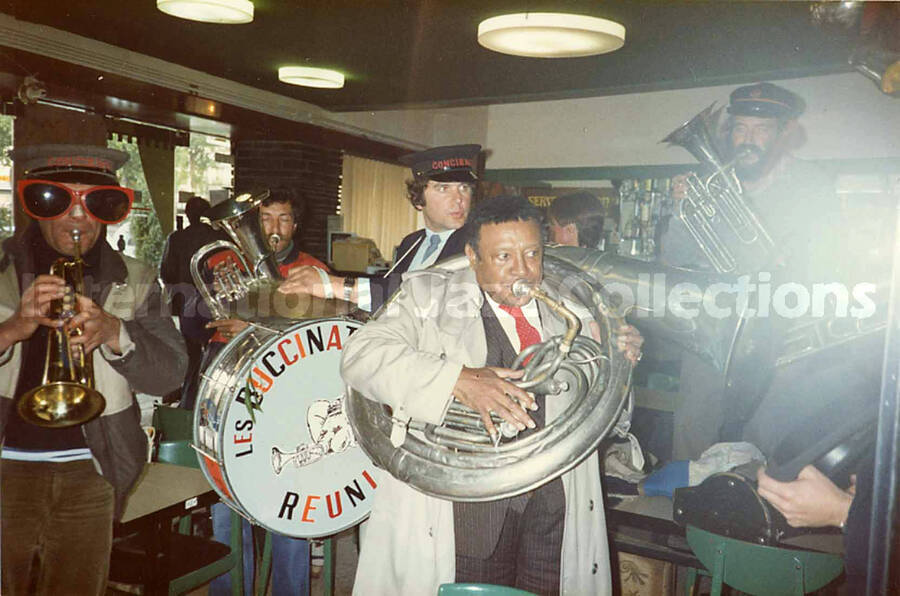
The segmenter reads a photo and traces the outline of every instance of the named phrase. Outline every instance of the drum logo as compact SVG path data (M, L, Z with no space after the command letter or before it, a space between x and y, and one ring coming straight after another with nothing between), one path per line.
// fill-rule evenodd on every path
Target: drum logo
M297 444L296 448L291 451L283 451L276 446L272 448L272 466L275 473L280 475L285 465L290 463L299 468L315 462L329 454L341 453L357 444L348 420L343 410L343 394L332 400L317 400L310 405L306 415L307 427L311 442Z

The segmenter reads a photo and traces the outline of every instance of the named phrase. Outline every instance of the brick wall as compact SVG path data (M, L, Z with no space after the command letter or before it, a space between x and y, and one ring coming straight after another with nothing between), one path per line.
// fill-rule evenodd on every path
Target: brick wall
M326 246L327 217L337 213L342 170L342 154L340 150L328 149L296 141L240 140L233 143L235 191L239 193L259 188L296 190L303 204L303 216L301 221L299 239L302 250L324 261L327 253Z

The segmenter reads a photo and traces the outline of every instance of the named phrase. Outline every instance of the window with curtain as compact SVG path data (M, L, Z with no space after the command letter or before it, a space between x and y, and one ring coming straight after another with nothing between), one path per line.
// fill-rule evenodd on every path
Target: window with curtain
M406 179L410 177L408 168L379 161L344 154L341 196L341 209L344 219L344 231L372 239L386 259L391 260L394 247L398 245L405 235L416 229L417 211L412 208L406 197Z

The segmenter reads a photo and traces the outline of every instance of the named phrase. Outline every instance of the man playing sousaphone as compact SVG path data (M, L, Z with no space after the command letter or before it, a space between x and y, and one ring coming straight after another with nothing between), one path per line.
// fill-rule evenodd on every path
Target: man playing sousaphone
M105 240L106 225L122 222L130 211L134 191L118 186L115 171L128 159L125 153L100 147L72 145L39 145L13 150L12 157L26 174L17 184L17 199L31 221L21 233L3 243L0 259L0 354L2 464L2 593L7 594L103 594L106 585L114 519L122 513L126 495L134 485L146 459L147 445L134 392L163 395L177 388L188 364L184 344L165 307L154 269L115 251ZM91 383L101 395L89 419L59 419L56 411L44 411L21 397L44 383L45 356L58 329L64 346L58 354L63 361L83 350L93 369ZM75 295L62 278L47 274L55 263L80 262L84 285ZM75 313L68 319L57 318L60 299Z
M558 334L561 318L530 296L517 295L514 281L540 288L544 279L543 218L539 210L522 197L504 196L482 201L472 209L464 229L468 267L456 271L426 270L408 278L380 316L355 333L345 346L341 374L350 385L369 398L390 405L395 417L440 424L454 398L477 412L493 437L500 437L491 416L492 412L521 432L550 425L569 405L572 397L532 395L512 382L522 374L509 368L520 351ZM592 453L572 470L521 495L475 503L450 501L429 496L380 471L376 477L379 487L361 547L354 594L434 594L443 582L481 582L519 587L539 594L610 594L609 560L597 454ZM633 364L639 359L642 338L623 324L616 345ZM580 333L599 339L599 329L585 323ZM500 478L506 471L499 467L494 473Z

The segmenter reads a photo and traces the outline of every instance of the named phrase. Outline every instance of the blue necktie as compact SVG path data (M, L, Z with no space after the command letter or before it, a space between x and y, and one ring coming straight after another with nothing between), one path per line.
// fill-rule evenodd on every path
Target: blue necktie
M430 238L429 243L426 248L422 258L422 263L426 262L431 255L436 251L440 243L440 238L437 234L433 234Z

